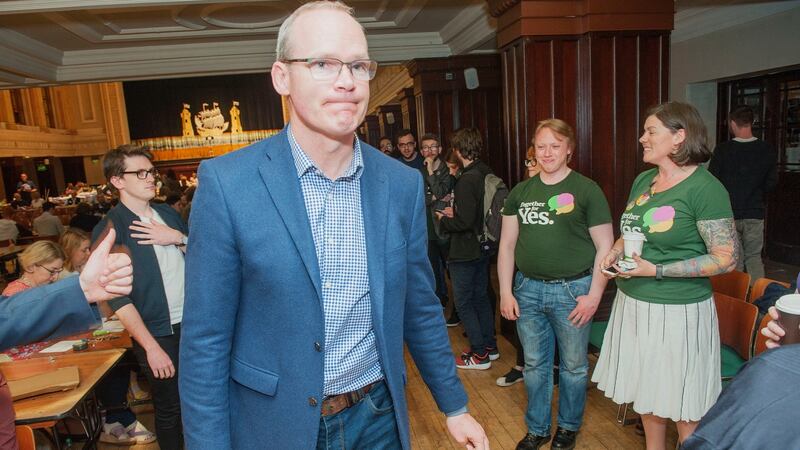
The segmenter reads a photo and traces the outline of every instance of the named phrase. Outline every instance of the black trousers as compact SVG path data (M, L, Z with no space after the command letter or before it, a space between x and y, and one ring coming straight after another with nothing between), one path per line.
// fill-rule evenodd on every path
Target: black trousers
M183 437L179 391L178 384L180 329L180 323L173 326L174 334L169 336L155 337L156 341L170 358L175 368L175 374L172 378L160 379L155 378L147 360L147 353L135 340L133 344L133 352L149 383L155 411L155 432L157 436L159 446L161 450L183 450Z

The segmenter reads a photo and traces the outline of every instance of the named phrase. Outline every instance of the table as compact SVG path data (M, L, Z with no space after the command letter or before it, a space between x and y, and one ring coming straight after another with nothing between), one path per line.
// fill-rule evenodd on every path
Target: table
M100 434L102 424L98 405L93 392L94 387L116 364L122 358L125 349L115 348L113 349L74 353L70 352L46 357L35 357L24 360L0 363L0 369L8 380L15 380L64 367L77 366L79 371L80 383L77 388L67 391L51 393L16 401L13 405L16 415L16 424L21 425L28 425L34 428L47 428L52 431L55 445L60 449L60 441L55 426L60 419L73 418L80 422L88 439L84 448L91 448Z

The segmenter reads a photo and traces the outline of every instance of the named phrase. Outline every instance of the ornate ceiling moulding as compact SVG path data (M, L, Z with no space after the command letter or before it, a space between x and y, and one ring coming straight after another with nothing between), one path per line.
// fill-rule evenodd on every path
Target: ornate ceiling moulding
M609 31L671 31L674 26L674 0L653 0L645 2L634 0L487 0L492 14L498 17L498 30L497 35L498 47L501 48L522 37L535 36L582 35L590 32Z
M506 12L516 5L520 3L521 0L486 0L489 6L489 10L490 14L494 17L499 17Z

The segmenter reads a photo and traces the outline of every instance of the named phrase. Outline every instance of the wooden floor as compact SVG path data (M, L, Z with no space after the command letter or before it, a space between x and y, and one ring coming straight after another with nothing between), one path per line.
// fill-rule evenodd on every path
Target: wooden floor
M502 357L492 363L492 368L484 371L474 370L459 370L458 374L464 384L470 399L469 410L483 426L489 436L491 449L513 449L526 432L524 417L527 399L523 382L509 387L500 387L495 384L495 380L506 373L515 362L515 350L505 338L499 337L498 342ZM587 392L587 402L583 425L578 436L577 449L644 449L644 438L636 434L633 425L621 426L616 421L618 407L593 386ZM440 413L408 354L406 360L409 371L407 396L409 403L412 445L416 449L452 449L461 448L446 432L444 415ZM460 327L453 327L449 331L454 353L469 346ZM675 448L677 436L674 425L669 425L666 448ZM557 387L553 400L553 433L556 426L558 392ZM594 358L590 356L590 364L594 366ZM635 417L635 413L631 411L628 416Z
M492 449L514 449L517 443L526 433L524 414L526 406L526 395L523 382L509 387L497 387L495 380L507 372L514 363L515 355L514 349L506 339L501 337L498 342L502 357L494 362L490 370L457 371L470 397L469 410L487 431ZM644 438L636 434L633 425L621 426L616 421L617 405L604 397L593 385L588 391L584 424L578 437L577 449L644 449ZM423 450L452 449L462 448L446 433L445 416L439 412L429 392L410 357L406 354L408 373L407 393L411 424L412 448ZM448 328L454 353L468 346L461 327ZM138 417L150 430L154 430L152 409L145 405L137 411ZM668 448L675 448L677 435L673 424L668 429ZM154 443L149 445L133 446L128 448L139 450L158 450L158 445ZM100 444L98 448L102 450L120 449L113 445ZM557 388L552 403L557 406ZM553 418L558 413L554 407ZM75 444L72 448L81 448Z

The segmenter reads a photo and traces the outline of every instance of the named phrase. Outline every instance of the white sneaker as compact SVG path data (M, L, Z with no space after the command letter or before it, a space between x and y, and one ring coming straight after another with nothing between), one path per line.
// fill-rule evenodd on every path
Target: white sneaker
M117 445L123 445L127 446L136 444L137 443L136 439L132 437L127 433L127 429L118 422L110 423L103 423L102 431L99 438L100 442Z
M135 440L136 444L146 444L154 442L156 438L155 434L146 429L146 427L137 420L129 426L125 428L125 430L129 436Z

